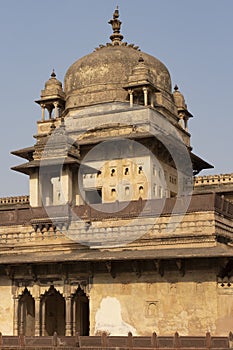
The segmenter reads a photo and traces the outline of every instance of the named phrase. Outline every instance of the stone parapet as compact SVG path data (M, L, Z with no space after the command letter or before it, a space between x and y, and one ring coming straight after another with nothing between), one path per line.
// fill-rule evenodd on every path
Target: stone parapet
M224 184L232 184L233 186L233 173L229 174L224 174L214 175L198 176L194 178L194 185L195 187L200 186L207 185L205 186Z
M141 218L145 217L149 218L166 216L171 215L184 215L187 213L212 211L232 220L233 218L233 204L225 200L216 194L212 193L213 194L196 194L190 197L184 197L160 199L146 200L141 199L128 202L117 202L101 204L73 206L65 205L47 207L27 208L21 208L5 210L0 213L1 226L7 225L30 224L36 220L46 223L64 221L64 215L68 221L68 219L72 220L72 215L84 221L95 221L127 219L131 219L137 217Z
M78 333L74 336L58 336L56 331L53 336L42 336L33 337L21 335L22 336L7 336L1 335L0 339L1 343L1 348L9 348L16 350L16 349L29 348L30 350L39 349L54 349L58 347L65 349L73 350L78 348L81 349L91 349L96 350L120 348L121 349L138 349L154 349L156 348L161 349L165 348L170 350L175 348L188 349L224 349L232 348L232 333L230 332L228 336L212 336L208 331L205 336L180 336L177 331L173 336L159 336L155 332L150 336L133 336L130 331L127 336L110 336L105 332L99 332L102 333L95 336L80 336Z
M29 196L27 195L21 195L23 196L6 197L4 197L0 198L0 206L10 205L15 204L29 204Z

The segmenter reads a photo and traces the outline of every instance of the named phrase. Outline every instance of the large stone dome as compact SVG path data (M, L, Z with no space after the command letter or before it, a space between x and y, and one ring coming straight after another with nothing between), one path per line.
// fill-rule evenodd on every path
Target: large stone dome
M116 9L113 19L108 23L112 24L114 32L111 36L112 43L102 46L92 53L78 60L70 66L66 73L64 81L64 88L66 96L66 108L80 107L100 103L117 101L126 102L128 94L124 88L128 83L129 78L133 70L138 63L140 57L142 58L150 74L153 85L159 90L166 93L171 94L171 80L169 72L163 63L156 58L150 55L140 51L133 45L128 45L122 41L123 37L120 33L120 22L118 18L119 14Z

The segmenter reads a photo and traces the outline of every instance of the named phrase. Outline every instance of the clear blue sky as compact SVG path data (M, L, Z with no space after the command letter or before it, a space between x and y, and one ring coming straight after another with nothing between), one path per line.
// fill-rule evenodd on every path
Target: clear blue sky
M0 42L1 54L0 77L1 120L0 137L0 149L1 179L0 196L28 194L28 179L26 175L17 174L9 168L22 162L14 156L10 155L10 151L29 146L35 143L32 135L36 133L36 123L41 117L40 107L33 102L40 97L40 92L54 67L58 78L62 81L67 68L77 59L93 51L99 44L108 42L111 29L108 23L117 4L119 5L122 30L125 41L139 45L142 50L159 58L169 69L173 83L178 85L185 97L190 111L194 116L190 123L191 139L194 152L216 166L210 173L233 173L232 151L233 111L233 0L143 0L97 0L39 0L1 0L0 5Z

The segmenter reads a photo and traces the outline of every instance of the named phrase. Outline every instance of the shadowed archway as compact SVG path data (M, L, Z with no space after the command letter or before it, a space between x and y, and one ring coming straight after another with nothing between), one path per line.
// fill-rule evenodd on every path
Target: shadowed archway
M89 335L89 300L87 296L84 291L80 288L78 288L72 299L73 321L73 331L74 335L77 331L80 335L86 336Z
M20 297L19 301L18 316L19 334L23 334L27 336L31 336L34 335L35 329L35 303L34 299L31 295L27 288L25 288L25 289L21 296Z
M52 336L56 331L58 335L65 335L65 301L62 295L52 286L48 290L44 295L42 301L42 335Z

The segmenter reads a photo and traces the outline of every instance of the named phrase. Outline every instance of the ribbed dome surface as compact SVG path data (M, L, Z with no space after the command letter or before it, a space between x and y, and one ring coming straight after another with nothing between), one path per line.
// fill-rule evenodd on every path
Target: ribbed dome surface
M66 95L66 108L77 107L106 102L119 101L126 101L127 93L123 87L127 85L129 77L137 64L140 56L144 59L145 64L149 69L154 86L161 90L170 94L171 92L171 79L168 71L164 64L154 57L128 46L120 45L104 47L88 55L83 57L70 66L66 73L64 81L64 88Z

